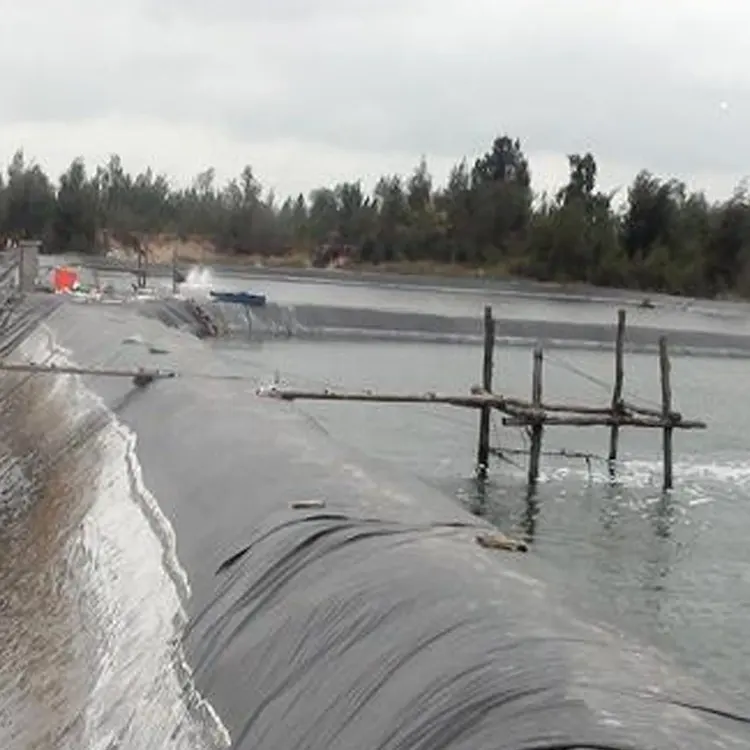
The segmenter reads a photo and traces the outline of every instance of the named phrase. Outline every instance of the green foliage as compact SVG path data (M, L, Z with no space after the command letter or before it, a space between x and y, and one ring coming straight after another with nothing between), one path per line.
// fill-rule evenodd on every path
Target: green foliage
M471 167L464 160L454 167L445 186L436 187L423 158L410 176L384 175L369 196L359 182L343 183L277 202L272 192L264 192L250 165L225 186L217 186L213 168L200 173L189 187L177 188L149 169L135 177L125 171L117 155L90 174L81 159L76 159L54 185L37 165L27 163L19 150L0 179L0 236L14 238L42 238L50 251L100 252L103 236L137 237L162 233L206 239L226 253L278 255L324 246L347 246L363 262L374 264L401 262L478 268L548 280L621 286L693 295L750 294L750 199L743 185L726 202L711 204L702 193L689 193L684 184L642 171L634 179L622 208L613 208L613 197L598 189L596 160L591 153L569 155L569 179L553 197L533 195L530 167L519 140L503 135Z

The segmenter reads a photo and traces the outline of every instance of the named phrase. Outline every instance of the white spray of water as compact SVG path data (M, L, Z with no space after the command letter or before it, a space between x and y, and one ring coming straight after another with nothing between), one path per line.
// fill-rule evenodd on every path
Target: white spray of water
M122 747L157 747L177 750L214 749L228 746L230 741L217 715L194 687L178 636L187 619L181 601L188 597L188 580L176 557L174 531L143 483L135 450L136 435L115 420L105 437L106 465L98 486L101 501L94 505L85 522L83 544L98 586L96 597L96 620L105 634L100 650L100 671L86 717L91 739L101 748L110 747L115 737Z
M214 276L212 271L209 267L201 266L193 266L188 271L185 282L182 283L180 289L181 293L186 296L207 298L214 285Z

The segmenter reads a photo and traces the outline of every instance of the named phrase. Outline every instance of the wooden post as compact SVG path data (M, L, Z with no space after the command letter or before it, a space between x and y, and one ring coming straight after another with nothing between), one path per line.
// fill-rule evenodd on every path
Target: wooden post
M484 306L484 338L482 388L485 393L491 393L492 389L495 334L495 327L491 306ZM477 455L477 477L481 480L485 480L487 476L490 451L490 434L492 406L483 406L480 412L479 437Z
M177 253L176 249L173 249L172 254L172 293L176 296L178 291L177 272Z
M21 294L30 291L27 287L27 280L24 272L25 268L25 245L20 245L17 249L17 269L18 289Z
M528 471L528 479L529 487L532 488L536 485L538 478L542 445L543 427L542 422L534 422L531 431L531 441ZM534 350L533 357L532 388L532 405L534 409L541 411L542 403L543 349L538 343Z
M671 424L672 406L671 402L672 396L671 391L670 364L666 336L661 336L659 340L659 358L662 400L662 414L665 424L663 431L663 490L673 489L673 461L672 448L673 428Z
M143 273L143 256L139 245L136 249L136 284L137 288L143 288L145 284Z
M626 320L626 313L624 309L619 309L618 314L615 350L615 374L613 392L611 405L613 416L620 413L622 406L622 396L624 377L624 343ZM613 424L610 429L610 442L608 458L608 465L610 477L614 477L618 451L619 425Z

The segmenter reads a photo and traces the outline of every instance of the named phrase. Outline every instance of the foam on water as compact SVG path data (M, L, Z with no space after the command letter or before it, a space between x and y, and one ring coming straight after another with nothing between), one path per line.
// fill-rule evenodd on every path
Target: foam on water
M688 459L676 461L673 467L675 478L681 486L689 484L703 491L709 491L708 485L719 484L724 488L737 487L746 490L750 484L750 464L741 461L727 462L702 462ZM628 489L647 489L651 487L659 487L662 479L662 462L658 461L632 459L620 462L617 474L617 484ZM539 482L544 483L558 482L567 478L598 484L611 484L612 480L607 471L600 469L589 470L576 462L568 465L546 469L540 473ZM519 469L519 478L525 475ZM514 467L510 466L507 471L511 473Z

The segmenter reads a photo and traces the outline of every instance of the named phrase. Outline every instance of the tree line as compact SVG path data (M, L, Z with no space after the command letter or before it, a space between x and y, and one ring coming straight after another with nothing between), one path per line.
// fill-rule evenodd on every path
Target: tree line
M272 191L265 191L249 165L225 185L217 185L213 168L200 173L188 187L174 187L165 176L149 169L133 176L125 170L118 155L91 171L77 158L55 184L37 164L27 162L21 150L14 155L0 181L0 237L41 239L49 252L101 253L104 236L169 234L212 241L220 253L278 255L311 251L322 246L349 247L359 262L371 264L410 262L458 266L538 279L617 286L704 296L734 293L750 295L750 198L743 184L724 202L710 202L702 192L692 192L679 180L660 178L644 170L636 175L621 206L613 206L614 194L603 192L597 184L597 162L591 153L569 155L569 180L554 194L536 195L532 189L530 165L519 140L504 135L496 138L487 152L471 164L464 159L453 168L445 185L436 186L423 159L409 176L384 175L369 195L360 182L345 182L279 201Z

